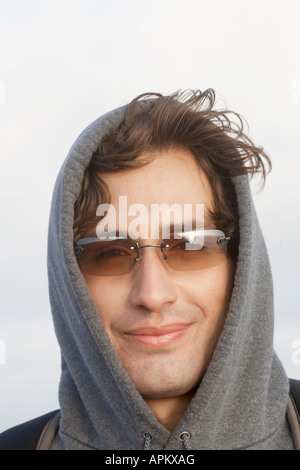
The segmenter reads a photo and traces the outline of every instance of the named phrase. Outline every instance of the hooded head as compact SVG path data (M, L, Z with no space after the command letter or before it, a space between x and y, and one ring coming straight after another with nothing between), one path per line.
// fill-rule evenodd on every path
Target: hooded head
M49 229L49 274L50 296L55 327L62 354L62 372L60 386L61 423L52 448L83 449L140 449L151 441L151 449L180 449L188 436L190 446L195 449L266 448L291 447L292 443L285 417L288 395L288 380L273 350L273 304L272 281L267 253L250 194L248 175L260 171L265 175L264 159L269 158L244 135L240 119L233 125L227 111L218 112L213 109L214 92L203 92L168 96L147 95L98 119L81 134L73 146L59 174L54 192ZM167 210L167 223L164 214L152 215L158 207Z

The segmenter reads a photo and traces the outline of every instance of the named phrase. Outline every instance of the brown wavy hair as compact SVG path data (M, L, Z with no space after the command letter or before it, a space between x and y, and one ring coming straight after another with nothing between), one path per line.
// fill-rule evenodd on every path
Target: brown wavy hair
M255 145L244 131L246 121L239 115L229 110L214 110L216 98L213 88L203 92L190 90L166 96L156 93L146 93L138 96L128 105L124 118L120 124L101 139L98 149L94 154L84 176L80 194L75 204L74 235L74 243L93 229L100 219L95 216L96 207L103 202L110 203L109 189L100 175L107 172L119 172L126 169L133 169L147 164L149 160L139 158L141 154L174 149L188 149L197 159L212 187L214 207L210 214L218 229L223 230L226 235L232 237L229 247L229 254L233 259L237 259L239 239L238 211L235 191L232 180L234 176L261 174L264 183L267 174L271 169L271 161L263 149Z

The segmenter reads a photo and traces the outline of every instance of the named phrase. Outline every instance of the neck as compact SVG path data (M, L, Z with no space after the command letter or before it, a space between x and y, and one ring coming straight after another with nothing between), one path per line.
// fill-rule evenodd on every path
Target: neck
M158 420L166 429L172 433L175 429L178 423L184 414L194 395L194 391L185 394L180 396L173 397L159 398L144 398L147 404Z

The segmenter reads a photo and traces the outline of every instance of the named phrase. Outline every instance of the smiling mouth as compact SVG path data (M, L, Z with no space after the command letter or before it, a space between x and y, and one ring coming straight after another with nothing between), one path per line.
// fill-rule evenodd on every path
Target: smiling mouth
M159 347L166 346L183 336L187 330L190 325L184 324L172 324L167 326L159 327L144 327L131 330L125 333L127 339L132 342L142 345L153 347Z

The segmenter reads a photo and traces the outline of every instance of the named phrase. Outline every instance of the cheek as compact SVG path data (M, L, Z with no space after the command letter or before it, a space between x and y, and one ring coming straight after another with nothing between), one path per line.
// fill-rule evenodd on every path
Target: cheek
M91 276L85 275L84 277L92 299L99 313L104 325L106 329L117 313L123 310L122 307L123 304L122 300L124 297L122 286L118 283L116 279L111 278Z
M233 262L228 259L221 265L203 272L195 274L192 281L188 285L190 301L200 307L205 316L217 317L226 315L231 297L235 273L235 267Z

